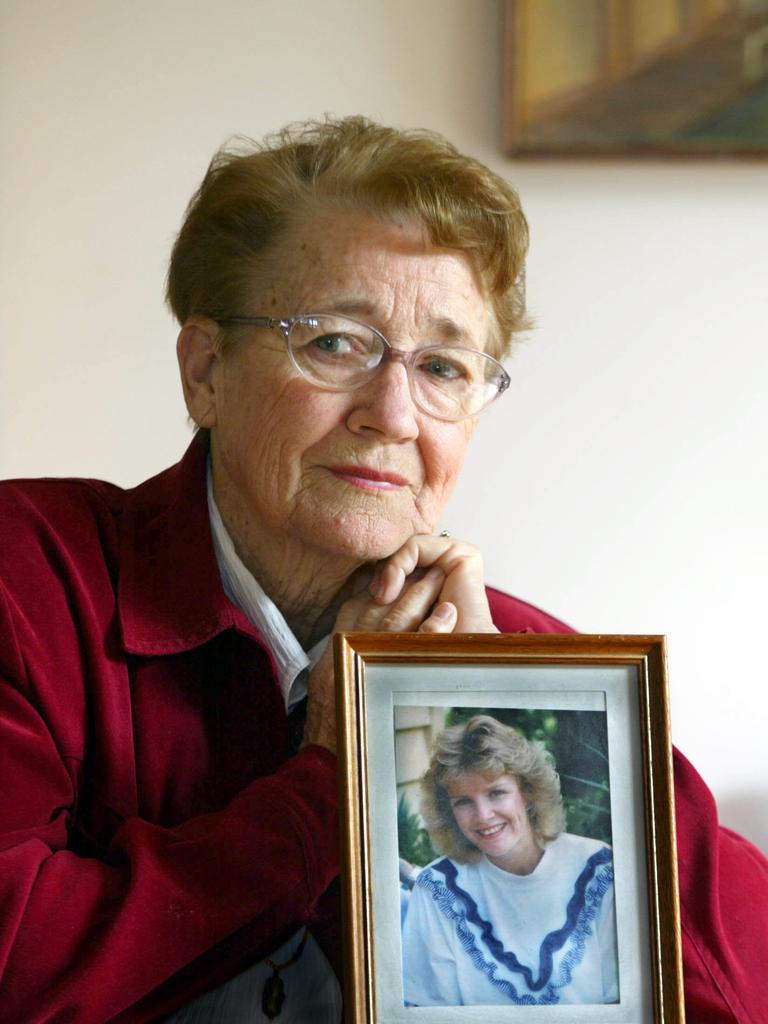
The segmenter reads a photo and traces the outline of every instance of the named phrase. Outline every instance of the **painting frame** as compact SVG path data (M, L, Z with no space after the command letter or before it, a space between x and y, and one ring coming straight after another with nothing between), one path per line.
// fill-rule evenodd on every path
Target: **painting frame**
M389 840L396 797L392 786L395 709L402 704L430 702L446 706L480 706L508 694L511 707L533 692L537 702L578 702L586 692L605 693L610 714L611 780L630 780L616 812L616 928L621 936L636 912L644 967L621 954L617 957L622 998L609 1006L569 1007L569 1019L624 1023L652 1019L655 1024L684 1022L681 948L675 846L674 793L664 637L644 636L496 634L451 635L340 633L335 638L344 932L345 1019L353 1024L421 1024L427 1022L562 1021L562 1006L447 1005L443 1007L406 1005L395 978L402 978L399 933L394 931L398 894ZM627 883L620 894L619 877Z
M501 70L501 143L505 155L517 158L710 158L763 159L768 155L768 0L657 0L653 5L637 0L549 0L546 5L533 0L502 0L500 7Z

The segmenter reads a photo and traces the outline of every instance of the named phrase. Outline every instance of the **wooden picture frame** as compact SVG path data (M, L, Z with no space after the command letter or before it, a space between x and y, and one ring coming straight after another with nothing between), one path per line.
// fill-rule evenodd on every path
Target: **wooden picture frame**
M761 0L579 0L504 0L502 7L502 144L508 156L713 156L764 157L768 150L768 6Z
M671 746L663 637L632 636L347 634L335 637L341 790L342 870L345 923L345 1019L351 1024L492 1024L503 1021L676 1024L684 1019L677 882ZM461 942L453 962L443 948L418 932L431 894L439 905L434 879L454 862L440 854L410 893L403 872L402 843L411 856L429 857L430 834L413 829L417 808L404 797L428 764L435 736L446 723L457 723L458 732L489 726L513 725L540 749L554 749L567 812L566 835L542 844L539 865L564 865L553 851L572 846L614 862L615 918L601 892L594 911L581 881L581 904L573 896L562 909L569 925L558 930L554 957L550 930L538 949L551 951L538 976L512 957L511 984L484 944L494 927L493 908L482 917L467 890L455 889L475 935L453 914L444 942ZM478 867L455 866L461 886L469 871L500 871L499 834L518 827L510 816L493 822L481 832L464 831L485 848ZM576 988L586 979L593 945L600 946L602 989ZM473 963L466 1004L450 972L468 969L461 956L468 950ZM592 785L602 801L572 795L574 784ZM467 802L451 789L450 816ZM533 942L539 915L519 934ZM559 868L558 884L571 893L570 874ZM404 964L401 927L405 902L405 941L411 960ZM477 998L470 989L474 984L493 987ZM526 811L530 824L537 813L532 796ZM591 757L588 771L578 767L578 758ZM593 818L581 820L582 810L591 805ZM415 949L426 957L423 973Z

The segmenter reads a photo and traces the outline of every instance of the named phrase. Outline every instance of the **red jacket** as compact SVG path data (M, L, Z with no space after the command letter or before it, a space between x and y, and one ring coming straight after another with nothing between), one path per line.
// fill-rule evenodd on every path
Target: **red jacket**
M284 708L272 662L257 633L222 591L208 526L204 447L195 441L180 464L130 491L90 480L8 482L0 487L0 1016L2 1024L129 1022L154 1020L234 975L308 921L332 963L338 964L338 902L331 884L338 872L335 757L314 745L291 757ZM763 980L768 939L768 864L752 846L717 825L712 797L689 763L676 757L678 839L687 1003L691 1022L768 1021ZM502 631L564 632L564 624L523 603L491 589L493 617Z

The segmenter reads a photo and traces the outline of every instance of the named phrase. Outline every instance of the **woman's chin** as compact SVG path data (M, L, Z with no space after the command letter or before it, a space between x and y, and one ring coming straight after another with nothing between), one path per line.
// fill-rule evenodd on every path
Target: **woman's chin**
M311 538L313 543L322 547L327 551L335 552L342 558L346 557L361 562L377 561L388 557L396 551L416 532L411 521L394 521L378 517L365 516L358 513L346 513L323 525L316 523Z

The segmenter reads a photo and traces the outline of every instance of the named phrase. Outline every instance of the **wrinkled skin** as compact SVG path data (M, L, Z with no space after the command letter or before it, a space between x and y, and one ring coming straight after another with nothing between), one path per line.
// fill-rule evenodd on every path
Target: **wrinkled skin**
M181 331L178 350L187 406L197 424L210 429L215 501L241 558L281 610L301 642L307 645L331 629L445 632L493 630L485 596L480 555L472 546L432 535L459 474L476 421L442 422L420 411L411 398L405 367L389 362L371 382L353 392L325 392L306 381L292 366L279 330L255 328L223 356L217 324L203 317L192 317ZM311 216L278 243L268 280L255 289L249 308L231 311L233 315L291 316L311 312L344 312L379 329L395 347L406 350L450 341L484 349L496 328L482 284L464 253L432 247L418 224L384 222L356 213ZM305 738L334 749L332 658L328 650L312 673ZM370 471L386 478L371 480Z

